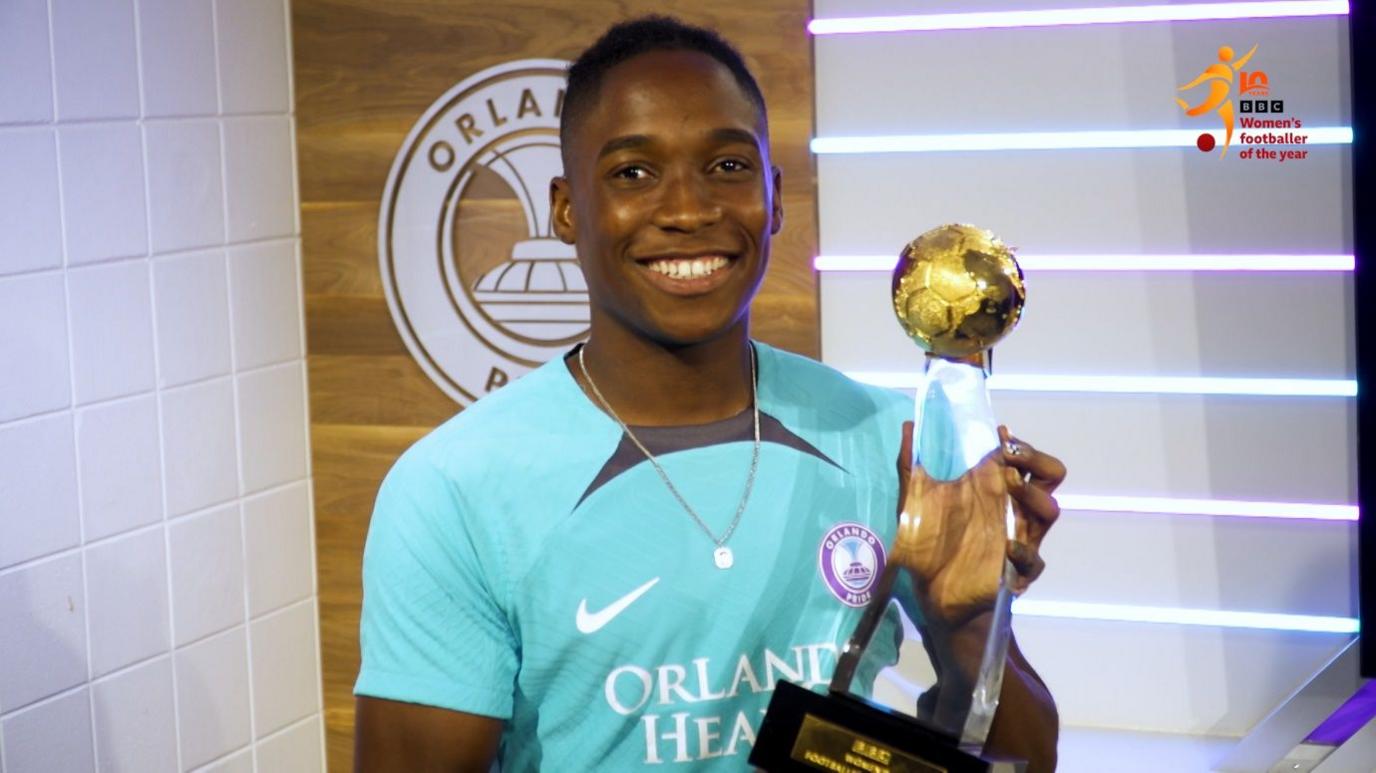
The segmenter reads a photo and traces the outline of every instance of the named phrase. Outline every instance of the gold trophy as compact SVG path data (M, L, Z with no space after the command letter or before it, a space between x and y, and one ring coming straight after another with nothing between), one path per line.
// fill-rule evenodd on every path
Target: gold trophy
M945 225L924 233L904 248L893 274L893 307L906 334L926 353L916 394L912 465L895 539L879 583L839 659L827 696L782 681L778 684L749 761L767 771L985 771L1017 767L982 754L998 701L1009 640L1015 570L1005 555L1015 527L997 428L986 387L991 347L1017 326L1026 296L1023 275L1011 251L989 232L969 225Z

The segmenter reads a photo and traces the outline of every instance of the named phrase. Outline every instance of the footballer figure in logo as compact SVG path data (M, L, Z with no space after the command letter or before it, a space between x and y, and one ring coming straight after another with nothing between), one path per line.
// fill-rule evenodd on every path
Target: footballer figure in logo
M473 404L414 445L396 462L379 491L366 546L355 762L358 771L524 771L743 770L775 683L781 678L822 690L885 562L908 469L910 399L853 381L828 367L750 340L750 306L767 267L771 238L783 226L779 170L772 165L764 98L739 54L713 32L660 16L615 25L571 66L561 120L563 175L551 181L552 231L576 250L590 298L590 340ZM1058 718L1049 691L1013 644L988 746L1046 771L1055 767ZM1059 511L1051 494L1066 472L1057 459L1022 444L1004 455L1015 508L1033 536L1009 555L1027 582L1041 570L1035 548ZM900 622L889 619L873 641L900 643Z

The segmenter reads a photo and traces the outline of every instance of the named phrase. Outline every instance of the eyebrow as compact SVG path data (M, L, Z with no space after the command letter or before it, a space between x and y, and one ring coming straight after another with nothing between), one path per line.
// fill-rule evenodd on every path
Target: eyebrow
M621 150L637 148L652 144L653 140L648 135L636 134L614 138L605 143L600 150L597 157L601 158ZM719 128L711 131L710 136L713 141L720 143L738 142L758 147L760 143L759 138L752 132L737 128Z
M642 147L651 143L651 139L646 135L641 135L628 135L611 139L603 145L598 154L599 159L617 151L630 148Z
M757 147L761 144L759 138L752 132L743 129L735 128L719 128L711 132L712 139L718 142L724 143L731 142L739 142Z

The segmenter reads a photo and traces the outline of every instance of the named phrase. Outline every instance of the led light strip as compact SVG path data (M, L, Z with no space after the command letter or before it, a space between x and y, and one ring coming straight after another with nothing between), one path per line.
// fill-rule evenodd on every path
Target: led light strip
M1216 516L1333 521L1358 521L1359 507L1352 505L1320 504L1296 502L1280 502L1128 496L1089 495L1058 493L1056 498L1062 509L1080 511Z
M1020 598L1014 601L1013 609L1016 614L1039 617L1124 622L1134 622L1236 628L1351 634L1359 633L1358 619L1341 617L1217 610L1119 605L1113 604L1037 600Z
M1354 397L1358 389L1356 380L1335 379L1114 376L1039 375L992 374L986 383L991 390L1010 391L1217 395L1244 395L1300 397ZM915 389L919 384L920 374L913 372L848 371L847 375L854 380L878 386L899 389Z
M814 137L809 147L817 155L938 152L1037 150L1154 148L1195 148L1201 132L1195 129L1155 129L1151 130L1117 130L895 135ZM1307 136L1306 145L1352 144L1352 127L1333 126L1306 128L1300 131ZM1223 132L1210 132L1218 142Z
M1263 2L1239 2L1087 8L1051 9L1024 11L1001 11L812 19L807 30L817 36L844 34L1087 25L1174 21L1192 21L1345 15L1349 12L1347 0L1290 0Z
M1214 255L1192 254L1170 255L1065 255L1018 255L1019 265L1026 271L1246 271L1269 272L1353 272L1355 265L1354 255L1283 255L1277 254L1255 255ZM814 268L820 272L891 272L897 260L897 255L834 255L815 257Z

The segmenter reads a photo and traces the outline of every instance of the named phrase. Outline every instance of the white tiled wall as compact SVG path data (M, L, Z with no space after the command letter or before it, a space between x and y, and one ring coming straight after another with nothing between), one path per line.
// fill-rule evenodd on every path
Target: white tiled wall
M322 771L323 749L289 49L287 0L0 0L0 773L115 771Z

